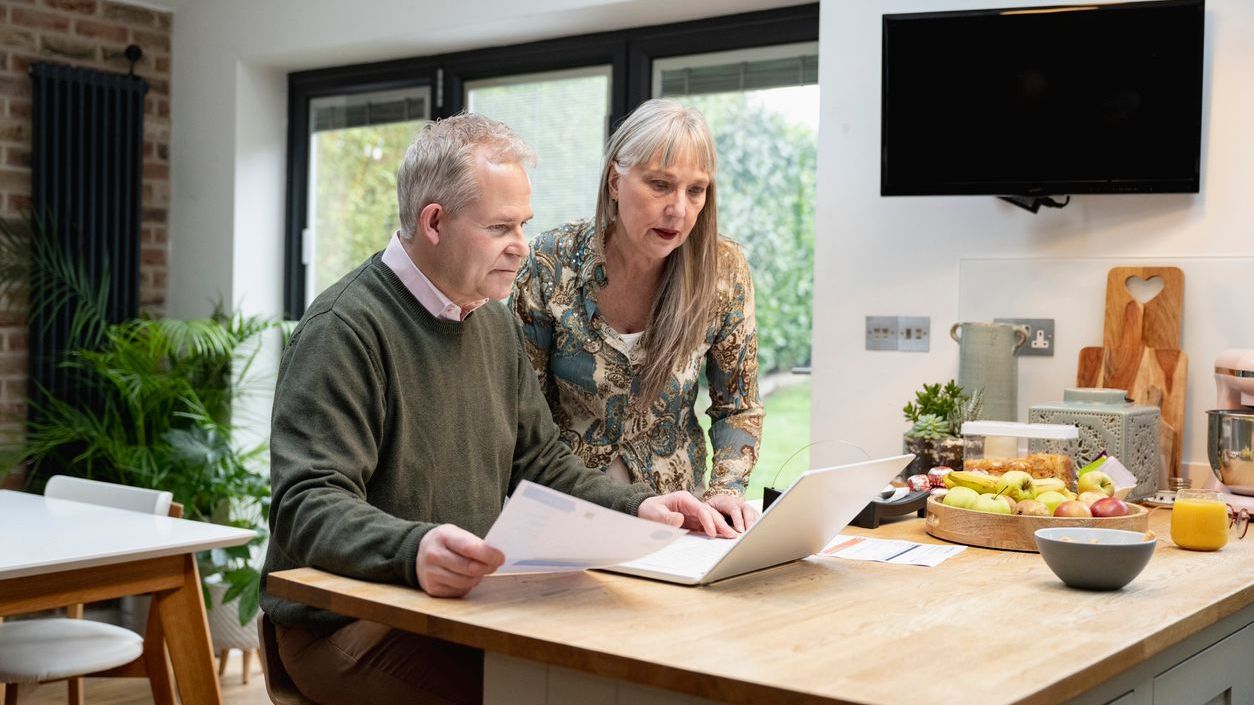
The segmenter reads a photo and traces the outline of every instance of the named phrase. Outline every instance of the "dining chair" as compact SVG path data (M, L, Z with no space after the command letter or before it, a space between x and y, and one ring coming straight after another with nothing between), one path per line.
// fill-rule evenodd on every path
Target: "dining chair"
M269 698L274 705L317 705L304 696L295 686L285 668L279 655L274 625L262 612L257 622L259 637L259 649L264 681Z
M83 705L83 677L136 676L149 677L155 705L174 705L174 695L165 648L161 646L144 651L145 639L159 645L165 640L160 623L150 615L145 636L114 625L82 619L82 604L67 607L67 618L45 618L0 622L0 683L4 684L4 705L17 705L20 684L42 683L67 679L69 705ZM45 497L70 500L145 513L181 517L183 506L173 502L171 493L65 476L53 476L46 485Z

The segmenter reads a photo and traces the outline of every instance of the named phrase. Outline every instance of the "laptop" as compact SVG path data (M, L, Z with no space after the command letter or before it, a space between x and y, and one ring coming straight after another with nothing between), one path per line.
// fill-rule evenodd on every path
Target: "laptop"
M635 561L605 568L610 571L686 585L701 585L803 558L822 550L914 458L907 454L875 460L807 471L765 511L754 525L735 539L710 538L700 533L689 533L660 550Z

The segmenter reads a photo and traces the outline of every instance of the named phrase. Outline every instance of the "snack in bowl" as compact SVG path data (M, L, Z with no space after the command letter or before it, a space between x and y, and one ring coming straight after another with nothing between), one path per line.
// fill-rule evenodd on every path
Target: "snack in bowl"
M1090 590L1116 590L1122 588L1139 575L1153 555L1157 542L1153 535L1141 532L1089 527L1053 527L1036 530L1034 536L1039 552L1052 572L1068 586Z

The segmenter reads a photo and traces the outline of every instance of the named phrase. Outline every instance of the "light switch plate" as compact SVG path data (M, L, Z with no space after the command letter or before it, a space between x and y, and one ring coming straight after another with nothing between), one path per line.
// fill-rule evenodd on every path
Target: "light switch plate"
M866 350L898 350L898 316L866 316Z
M897 350L909 352L928 352L930 347L930 317L924 316L898 316L897 321Z
M1017 350L1017 356L1054 356L1055 319L1011 318L995 318L994 322L1023 326L1027 328L1027 342Z

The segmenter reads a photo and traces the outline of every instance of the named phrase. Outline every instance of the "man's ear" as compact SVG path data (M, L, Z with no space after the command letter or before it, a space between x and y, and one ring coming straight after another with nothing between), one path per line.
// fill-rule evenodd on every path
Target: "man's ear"
M433 245L439 245L442 230L447 221L448 215L447 211L439 203L430 203L419 212L418 225L419 234Z

